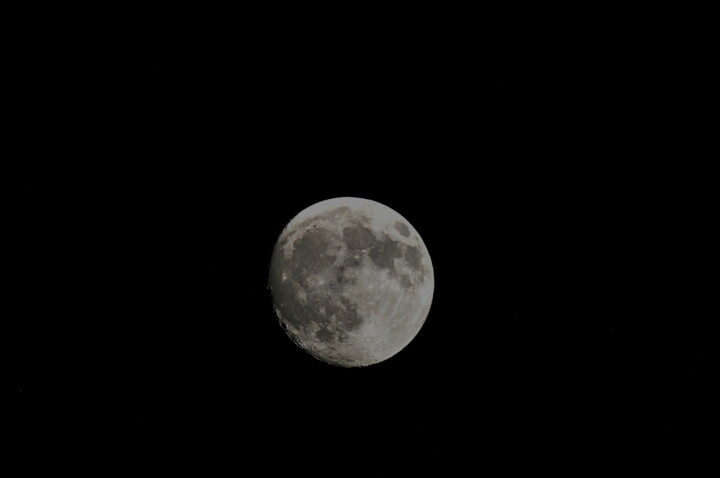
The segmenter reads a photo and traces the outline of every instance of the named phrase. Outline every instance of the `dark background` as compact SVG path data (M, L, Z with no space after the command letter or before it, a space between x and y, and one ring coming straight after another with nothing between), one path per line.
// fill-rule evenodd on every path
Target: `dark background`
M18 41L25 49L12 73L14 165L6 180L8 311L3 339L12 405L5 410L19 450L29 451L25 464L69 459L106 466L139 465L175 469L242 469L259 463L270 470L297 469L339 473L389 462L405 467L532 469L537 466L597 466L647 454L701 454L709 404L709 313L700 300L710 289L691 269L705 260L700 251L709 231L699 207L710 197L702 171L688 166L694 135L677 122L695 96L666 60L693 61L660 45L650 49L627 33L617 44L588 21L562 30L526 17L487 12L473 15L381 15L371 21L298 21L291 12L240 13L182 20L158 13L111 29L102 20L83 30ZM341 369L321 363L294 346L276 323L266 285L271 250L284 225L305 206L337 196L367 197L396 209L420 231L434 261L436 288L431 314L414 342L390 360L364 369ZM52 450L40 460L32 450Z

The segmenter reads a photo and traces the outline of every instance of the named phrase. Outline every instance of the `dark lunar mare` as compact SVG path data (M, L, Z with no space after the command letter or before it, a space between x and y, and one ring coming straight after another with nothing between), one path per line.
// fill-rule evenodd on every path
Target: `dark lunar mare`
M307 270L316 271L330 268L335 263L336 257L327 253L327 244L333 240L333 234L330 230L323 228L308 229L303 236L295 241L292 257L292 276L296 277L300 277L300 272Z
M399 221L396 221L394 225L395 229L403 236L407 238L408 237L410 236L410 231L407 225Z
M422 263L422 253L418 247L410 246L395 240L389 235L381 232L380 236L369 250L368 255L375 265L381 268L388 270L389 275L398 279L403 286L408 287L412 287L412 282L409 276L405 274L399 274L395 266L395 259L399 259L403 258L407 261L411 268L417 271L421 281L425 276L425 269Z
M372 246L375 240L375 236L371 230L360 224L343 228L343 239L350 250L363 250Z
M338 257L327 253L328 244L340 239L336 233L322 227L310 228L295 241L291 261L286 260L283 250L284 242L275 248L271 261L270 272L270 285L275 305L284 321L298 331L309 333L311 324L321 328L315 333L317 339L327 343L348 340L345 331L357 330L362 323L362 319L357 313L357 306L342 295L345 287L352 283L344 272L349 268L360 264L360 261L352 256L347 257L345 261L334 267ZM307 283L307 275L323 270L328 270L338 273L327 283L327 289L309 287ZM334 315L337 324L344 330L337 329L329 319ZM298 301L297 297L304 292L307 302ZM287 279L281 279L284 272Z

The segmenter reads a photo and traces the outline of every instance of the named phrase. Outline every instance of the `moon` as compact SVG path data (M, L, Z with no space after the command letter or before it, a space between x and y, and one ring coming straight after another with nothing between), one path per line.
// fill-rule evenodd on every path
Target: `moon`
M434 274L430 255L420 235L408 221L389 207L368 199L341 197L320 202L303 210L288 223L275 244L270 264L269 283L275 312L281 325L293 342L319 360L342 367L362 367L378 363L395 355L410 343L424 324L431 306L434 289Z

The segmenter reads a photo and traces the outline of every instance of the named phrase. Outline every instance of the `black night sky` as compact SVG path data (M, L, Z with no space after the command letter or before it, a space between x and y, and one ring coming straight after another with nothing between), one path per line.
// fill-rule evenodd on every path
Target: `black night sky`
M710 290L688 270L697 260L705 226L693 206L708 192L666 160L681 142L663 133L661 118L678 107L667 90L661 105L651 79L652 59L588 40L580 45L542 30L506 29L490 20L437 23L334 24L325 28L284 28L274 16L240 18L240 26L172 22L159 15L140 26L123 28L101 47L83 36L81 51L42 42L17 71L18 91L27 91L16 120L19 171L9 178L6 223L10 309L3 315L6 382L13 400L4 408L26 466L66 459L104 469L226 470L315 471L341 475L390 463L401 469L526 470L565 466L582 470L648 454L700 453L710 399L708 314L700 300ZM340 196L364 197L386 204L407 218L423 237L434 263L436 288L431 313L417 338L396 357L364 369L341 369L319 362L293 345L276 322L266 284L271 250L284 225L301 210L317 201Z

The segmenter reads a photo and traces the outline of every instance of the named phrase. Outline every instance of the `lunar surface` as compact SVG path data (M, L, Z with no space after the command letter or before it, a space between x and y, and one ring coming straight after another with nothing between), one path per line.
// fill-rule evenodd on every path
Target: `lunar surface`
M276 243L271 260L269 282L276 314L281 325L297 345L318 359L334 365L349 367L367 366L389 359L411 342L422 326L430 310L434 287L433 267L426 246L413 226L395 211L377 202L356 198L335 198L315 204L300 212L285 228Z

